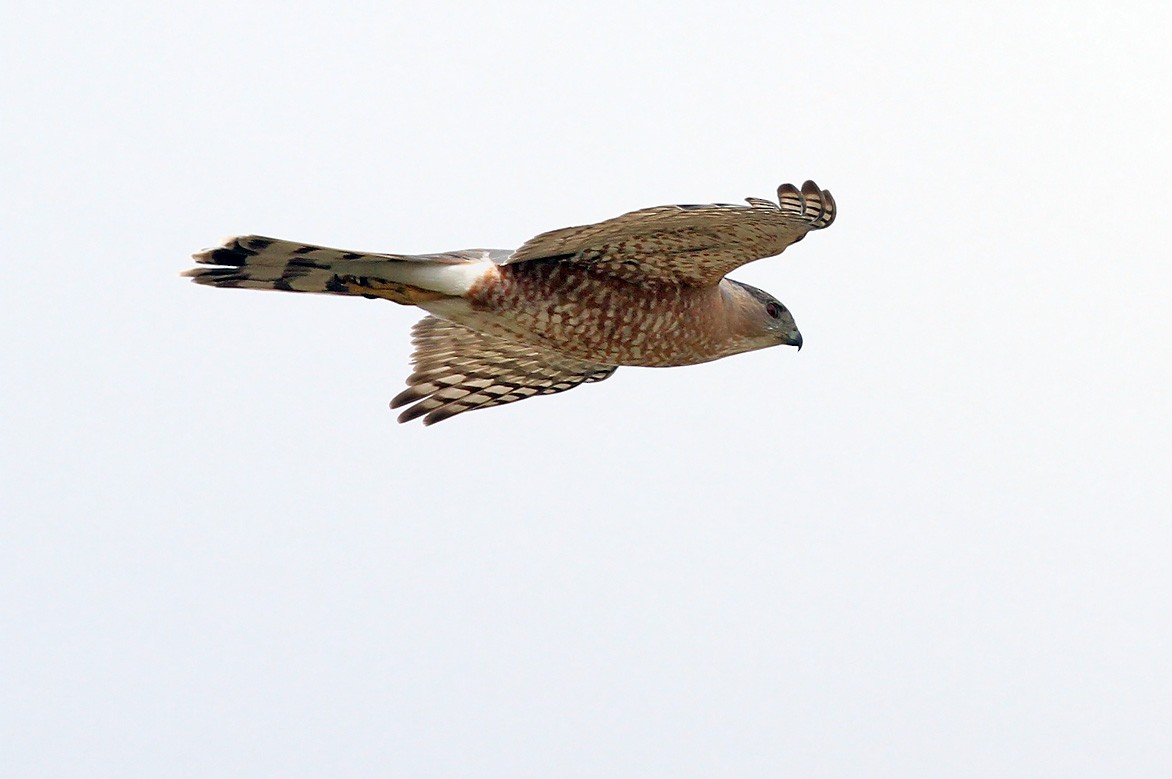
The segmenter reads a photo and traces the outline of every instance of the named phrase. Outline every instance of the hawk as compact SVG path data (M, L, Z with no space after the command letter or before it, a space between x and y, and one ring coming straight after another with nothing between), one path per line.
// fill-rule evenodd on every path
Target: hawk
M609 378L619 366L684 366L782 344L802 347L802 337L789 310L765 291L724 277L740 265L778 254L813 230L829 227L836 215L832 194L807 180L800 189L788 183L778 188L778 202L748 197L746 205L719 204L662 206L638 210L598 223L541 233L513 251L477 249L418 255L378 254L347 251L253 235L235 237L193 256L198 264L213 266L185 271L195 283L213 286L361 296L417 306L430 314L413 326L413 371L391 408L407 407L397 419L402 423L421 417L425 426L464 412L559 392Z

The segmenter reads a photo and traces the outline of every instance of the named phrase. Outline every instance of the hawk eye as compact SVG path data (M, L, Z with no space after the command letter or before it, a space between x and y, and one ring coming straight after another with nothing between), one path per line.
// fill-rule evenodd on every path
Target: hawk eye
M779 318L783 309L775 302L771 302L766 305L766 310L769 316L775 319Z

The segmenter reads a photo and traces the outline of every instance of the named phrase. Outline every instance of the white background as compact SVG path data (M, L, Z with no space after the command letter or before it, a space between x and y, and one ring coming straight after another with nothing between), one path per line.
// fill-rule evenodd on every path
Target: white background
M1172 487L1169 210L1172 205L1172 16L1166 3L904 3L845 8L818 3L606 3L590 6L405 3L55 3L8 1L2 39L2 489L0 493L0 763L5 777L355 776L386 777L1169 776L1172 772ZM730 202L810 177L835 192L839 221L786 253L733 274L776 295L793 310L807 344L672 370L624 368L605 383L423 427L397 425L385 402L402 388L415 312L380 301L199 288L179 278L192 252L234 233L252 232L355 249L413 252L517 245L535 233L663 203Z

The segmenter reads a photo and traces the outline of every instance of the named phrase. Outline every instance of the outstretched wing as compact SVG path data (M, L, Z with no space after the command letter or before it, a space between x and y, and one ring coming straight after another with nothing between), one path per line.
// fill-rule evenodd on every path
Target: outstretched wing
M613 374L617 367L580 361L546 350L478 332L429 315L415 324L412 331L415 348L412 359L416 371L407 379L408 387L391 401L391 409L413 404L398 417L399 423L422 417L426 426L466 411L506 404L535 396L558 393L585 383L601 381Z
M694 285L715 284L732 270L751 261L778 254L813 230L828 227L835 218L835 203L828 190L820 190L814 182L806 181L800 190L788 183L778 188L779 203L756 198L747 198L748 206L727 204L662 206L632 212L595 224L561 229L534 236L508 258L507 263L552 259L581 263L631 280L650 279Z

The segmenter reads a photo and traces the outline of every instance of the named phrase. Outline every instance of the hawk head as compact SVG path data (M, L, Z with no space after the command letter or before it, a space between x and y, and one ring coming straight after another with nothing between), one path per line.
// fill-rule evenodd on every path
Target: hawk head
M721 285L725 294L726 302L735 314L733 318L737 340L744 346L738 351L747 351L779 345L802 346L802 337L790 312L780 301L762 290L727 278L728 285Z

